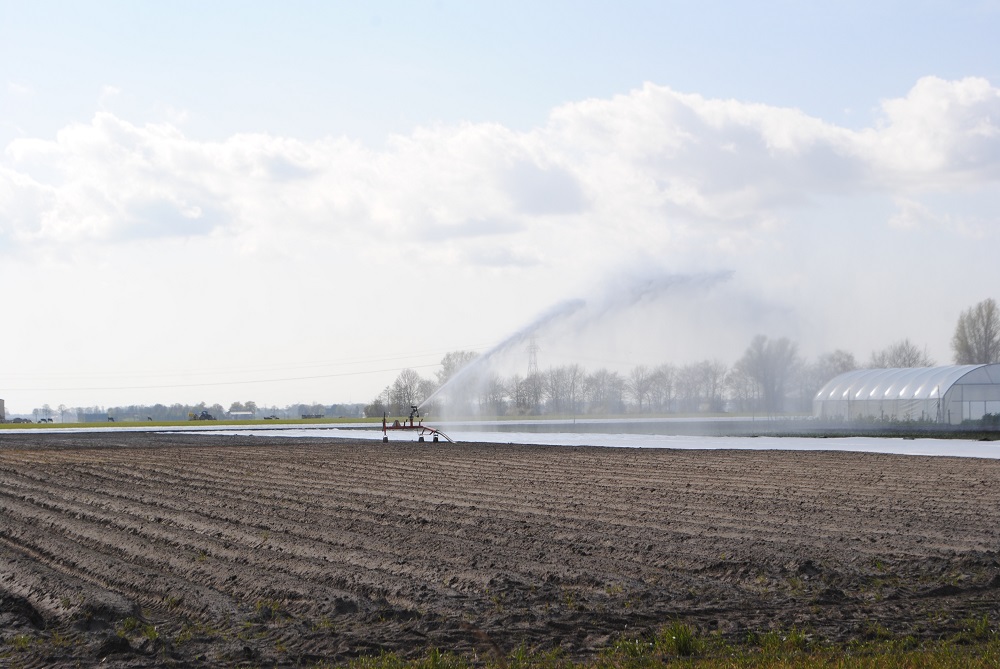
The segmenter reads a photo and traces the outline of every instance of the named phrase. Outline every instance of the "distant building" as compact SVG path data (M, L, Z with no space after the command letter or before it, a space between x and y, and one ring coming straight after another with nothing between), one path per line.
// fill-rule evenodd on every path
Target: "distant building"
M5 422L6 419L5 414L4 400L0 398L0 422Z
M250 411L231 411L227 413L227 418L233 420L251 420L255 418L254 412Z
M983 364L917 368L881 369L861 369L841 374L830 381L816 394L813 405L815 417L823 419L921 421L958 425L964 421L979 421L991 416L1000 416L1000 364Z

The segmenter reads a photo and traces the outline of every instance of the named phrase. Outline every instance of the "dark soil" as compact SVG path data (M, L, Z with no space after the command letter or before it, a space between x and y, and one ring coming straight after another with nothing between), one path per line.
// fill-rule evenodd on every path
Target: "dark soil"
M479 656L561 647L571 658L589 658L622 635L637 636L678 619L736 641L755 631L799 629L832 642L902 634L937 639L957 632L973 618L1000 619L1000 460L828 452L657 450L414 443L108 432L87 434L0 434L0 666L295 666L391 651L410 657L437 648Z

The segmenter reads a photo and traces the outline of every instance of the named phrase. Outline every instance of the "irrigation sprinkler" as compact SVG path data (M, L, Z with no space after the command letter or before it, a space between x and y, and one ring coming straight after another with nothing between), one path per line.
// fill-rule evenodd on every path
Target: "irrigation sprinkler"
M433 442L438 442L442 438L450 443L454 443L454 441L444 433L437 429L424 425L417 406L411 405L411 410L408 418L402 421L397 419L393 420L391 424L388 421L387 414L383 412L383 444L388 442L388 431L393 430L403 430L418 431L418 442L425 442L425 436L431 436Z

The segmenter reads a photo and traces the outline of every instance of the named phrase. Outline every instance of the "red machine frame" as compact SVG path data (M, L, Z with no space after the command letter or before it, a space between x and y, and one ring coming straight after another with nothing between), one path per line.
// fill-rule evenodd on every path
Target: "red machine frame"
M422 419L419 414L417 406L411 406L411 411L408 419L401 422L397 419L390 424L388 422L386 413L383 414L383 444L389 441L387 432L390 430L410 430L419 431L418 442L425 442L425 435L431 435L433 442L438 442L440 437L451 443L455 442L440 430L422 424Z

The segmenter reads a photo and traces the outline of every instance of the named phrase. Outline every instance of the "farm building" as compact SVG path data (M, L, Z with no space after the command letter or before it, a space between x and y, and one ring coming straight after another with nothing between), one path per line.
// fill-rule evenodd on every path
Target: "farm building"
M952 424L959 424L966 420L979 420L988 414L1000 414L1000 364L982 364L916 368L856 370L839 375L827 383L816 395L813 402L813 413L817 418L853 420L877 419L886 420L913 420Z

